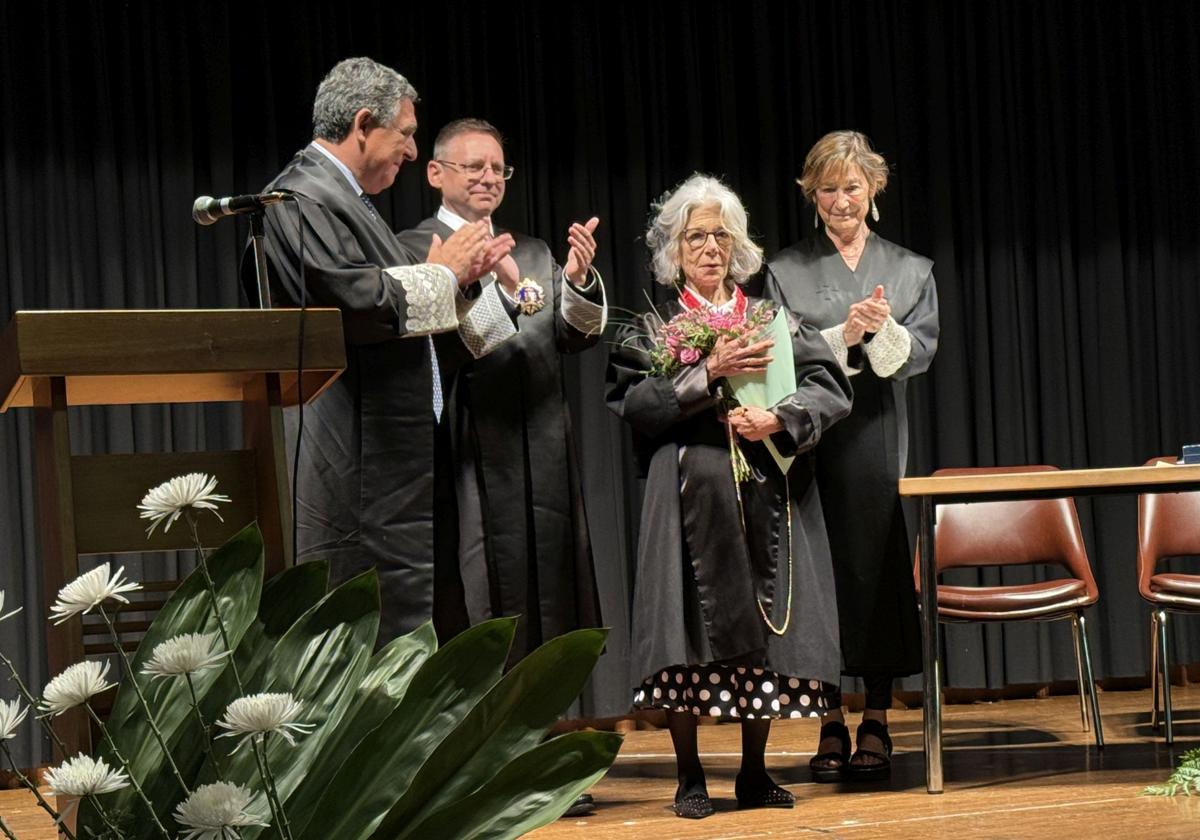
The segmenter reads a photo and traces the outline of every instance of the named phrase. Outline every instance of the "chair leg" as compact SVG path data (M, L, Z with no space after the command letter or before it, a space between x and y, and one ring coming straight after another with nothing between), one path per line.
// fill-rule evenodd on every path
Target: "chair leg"
M1078 617L1080 645L1083 653L1084 664L1090 699L1092 721L1093 719L1097 750L1104 750L1104 742L1096 689L1086 632L1086 619L1081 612Z
M1087 708L1087 694L1085 685L1081 650L1080 645L1080 632L1078 622L1078 616L1072 615L1071 620L1071 626L1076 667L1078 695L1080 711L1082 731L1090 731L1090 723Z
M1162 688L1166 744L1173 744L1173 725L1169 675L1169 665L1167 636L1168 622L1166 610L1158 610L1158 621L1160 629L1159 638L1159 659L1162 682Z
M1160 679L1158 656L1159 643L1158 639L1160 628L1158 621L1158 611L1151 612L1151 663L1150 674L1152 682L1152 730L1157 731L1159 727L1159 699Z

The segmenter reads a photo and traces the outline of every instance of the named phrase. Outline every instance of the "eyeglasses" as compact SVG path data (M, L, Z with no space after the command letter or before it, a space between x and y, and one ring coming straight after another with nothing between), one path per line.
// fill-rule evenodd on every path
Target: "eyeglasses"
M438 163L458 170L468 177L476 179L481 178L486 170L490 169L491 173L498 178L505 180L511 179L515 170L514 166L495 164L489 166L481 162L466 164L438 159Z
M732 235L726 229L720 229L709 231L698 229L686 229L683 236L685 244L693 251L698 251L704 248L711 235L719 249L728 250L732 244Z

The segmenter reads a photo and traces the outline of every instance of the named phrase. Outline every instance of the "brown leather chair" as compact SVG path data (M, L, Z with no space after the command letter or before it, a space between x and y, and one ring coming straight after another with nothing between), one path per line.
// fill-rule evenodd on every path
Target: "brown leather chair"
M949 569L1026 565L1057 565L1066 571L1067 577L1032 583L995 586L966 586L938 583L938 619L944 623L1070 620L1073 633L1083 730L1090 729L1086 690L1098 748L1105 746L1087 640L1084 610L1098 600L1099 592L1091 570L1073 499L1054 499L947 504L937 506L936 537L936 559L938 575ZM1033 465L1001 468L954 468L935 471L934 476L968 475L986 472L1040 472L1058 469L1052 466Z
M1140 495L1138 506L1138 550L1137 565L1139 594L1153 606L1151 626L1151 677L1153 684L1152 727L1159 729L1159 694L1161 681L1166 743L1173 743L1173 722L1170 690L1167 633L1167 622L1169 613L1200 613L1200 574L1157 572L1159 566L1168 558L1200 554L1200 491L1190 492ZM1175 462L1174 457L1150 459L1148 465L1162 461Z

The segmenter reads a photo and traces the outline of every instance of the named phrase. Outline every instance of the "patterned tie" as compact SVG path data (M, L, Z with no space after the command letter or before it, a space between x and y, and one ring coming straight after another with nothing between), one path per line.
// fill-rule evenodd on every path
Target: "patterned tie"
M432 336L428 336L431 363L432 381L432 404L436 420L441 421L444 405L444 400L438 358ZM379 219L371 199L364 193L360 193L360 197L372 219Z

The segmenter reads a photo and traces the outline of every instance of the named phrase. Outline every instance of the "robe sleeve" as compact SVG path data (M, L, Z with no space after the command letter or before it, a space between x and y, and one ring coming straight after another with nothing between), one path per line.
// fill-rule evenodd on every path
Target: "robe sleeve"
M784 430L773 435L772 440L783 456L806 452L816 446L825 430L850 413L852 402L852 389L847 375L820 331L788 312L792 336L792 349L796 374L797 390L770 409L783 424Z
M390 337L422 336L455 329L458 324L456 305L459 294L456 281L447 268L425 264L384 266L374 265L365 256L355 233L326 206L300 195L294 203L269 207L266 214L265 237L268 258L276 281L287 303L297 304L303 299L310 305L335 307L341 310L348 343L374 343Z
M683 368L673 377L648 376L647 372L650 366L649 350L653 345L653 334L658 322L654 315L646 315L618 331L608 364L606 401L609 408L641 434L651 438L658 437L674 425L716 405L717 399L709 386L706 367L701 363Z
M842 324L836 324L820 331L821 336L823 337L843 371L849 376L854 376L863 370L863 354L861 344L850 348L845 343ZM774 301L785 307L789 304L780 284L768 265L764 272L763 293L766 298Z
M873 370L879 377L903 380L922 373L928 369L936 352L939 332L939 317L935 282L931 271L925 276L916 304L899 322L890 317L882 329L864 344L864 349Z
M589 282L582 287L577 287L565 276L565 272L556 263L553 268L554 286L556 293L556 340L559 351L565 353L579 352L597 344L607 324L608 311L605 288L599 272L593 269Z

